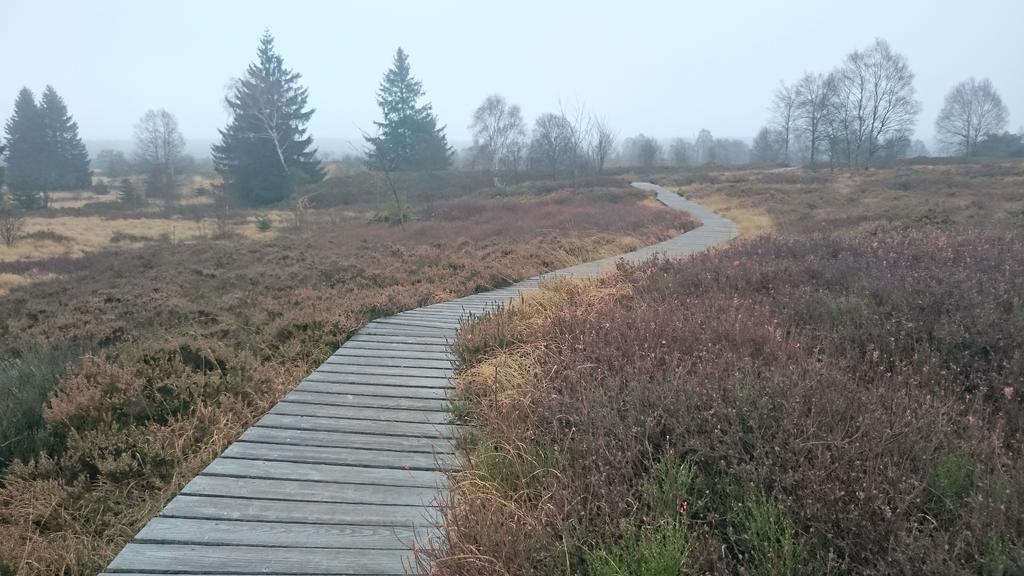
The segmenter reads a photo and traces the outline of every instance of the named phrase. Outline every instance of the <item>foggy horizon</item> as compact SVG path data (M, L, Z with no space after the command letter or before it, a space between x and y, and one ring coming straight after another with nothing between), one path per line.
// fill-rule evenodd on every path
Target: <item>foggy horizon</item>
M9 55L0 84L0 113L9 118L17 91L24 85L38 95L50 83L64 97L85 141L130 141L134 124L147 109L164 108L173 113L190 144L215 140L228 119L223 103L226 85L254 60L259 36L268 28L288 67L301 74L316 112L308 128L318 146L343 154L345 139L360 145L360 131L371 132L379 114L374 95L398 45L409 53L413 70L453 144L468 144L471 113L487 95L498 93L521 107L529 125L541 113L582 107L606 119L622 138L641 133L657 138L692 137L704 127L717 136L750 140L769 118L768 105L780 81L795 82L805 71L827 72L840 65L845 55L882 37L909 60L921 106L914 137L934 146L934 120L950 87L969 77L990 78L1010 110L1010 131L1024 125L1024 75L1019 65L1024 46L1018 26L1024 19L1024 4L998 1L976 2L966 12L962 3L921 1L892 6L876 1L825 9L811 2L789 2L782 8L753 3L734 8L655 2L596 7L585 4L558 5L529 2L510 7L430 3L403 3L400 8L310 1L284 9L265 2L181 2L172 7L109 1L84 4L48 1L11 6L0 48ZM962 44L955 41L963 30L986 30Z

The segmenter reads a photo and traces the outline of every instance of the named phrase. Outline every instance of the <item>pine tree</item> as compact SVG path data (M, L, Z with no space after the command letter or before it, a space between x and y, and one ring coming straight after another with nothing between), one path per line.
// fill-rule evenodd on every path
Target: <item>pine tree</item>
M311 137L306 135L306 126L315 110L307 107L308 91L298 83L301 75L284 67L282 57L275 52L273 38L268 31L261 37L257 61L251 64L235 90L226 100L233 116L229 125L220 131L222 142L212 147L215 165L233 191L251 203L261 204L277 202L287 197L296 185L323 180L324 173Z
M365 137L371 148L367 154L368 164L373 168L384 171L423 170L445 169L450 166L452 154L442 127L437 127L437 119L429 102L419 107L418 100L425 95L421 82L413 77L406 53L400 48L396 51L392 67L386 72L377 94L377 101L384 119L376 123L378 135Z
M134 183L130 178L125 177L120 180L119 184L118 197L119 201L125 204L134 205L142 203L142 197Z
M41 99L39 109L42 120L47 151L45 159L47 190L76 190L90 187L91 183L90 162L87 150L78 133L78 126L69 113L65 102L49 84L45 89Z
M46 154L46 145L41 114L35 102L34 96L28 88L21 88L15 101L14 112L5 125L8 149L7 154L7 184L12 200L25 209L32 209L42 207L44 203L40 191L45 189L43 161Z
M0 143L0 206L4 206L6 203L6 192L5 188L6 180L6 166L3 162L6 156L7 150L7 145Z

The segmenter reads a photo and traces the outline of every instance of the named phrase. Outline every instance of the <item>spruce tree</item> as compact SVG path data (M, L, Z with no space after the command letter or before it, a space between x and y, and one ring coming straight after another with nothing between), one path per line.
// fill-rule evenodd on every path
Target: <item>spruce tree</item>
M301 75L284 67L283 58L275 52L273 37L266 31L260 41L257 61L251 64L233 92L226 100L233 117L228 126L220 131L222 142L212 147L213 158L217 169L231 189L244 199L255 204L273 203L286 198L297 185L323 180L324 174L311 137L306 135L306 127L315 110L307 107L308 91L298 83Z
M39 191L45 189L43 161L46 155L46 143L41 115L31 91L27 88L23 88L19 91L14 108L14 112L5 125L8 149L7 154L7 185L12 199L20 206L26 209L43 207L43 198Z
M375 169L384 171L423 170L447 169L450 165L452 154L442 127L437 127L437 119L429 103L417 105L424 93L421 82L412 76L407 54L399 47L395 54L392 67L386 72L377 94L377 100L382 112L383 120L376 123L378 135L365 137L371 147L367 154L368 164Z
M91 183L90 162L87 150L79 136L77 124L68 112L66 103L49 84L44 91L39 107L47 150L44 161L46 190L76 190L90 187Z
M6 192L5 188L6 180L6 166L3 162L6 156L7 148L5 144L0 143L0 206L4 206L6 203Z

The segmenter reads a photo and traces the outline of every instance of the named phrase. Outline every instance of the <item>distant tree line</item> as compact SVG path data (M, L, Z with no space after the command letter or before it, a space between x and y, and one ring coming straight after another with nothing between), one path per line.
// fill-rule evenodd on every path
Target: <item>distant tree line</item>
M658 166L671 166L678 167L712 165L740 165L749 163L751 150L749 144L741 139L729 138L715 138L708 129L702 129L693 140L678 137L668 140L667 144L655 138L642 133L624 140L618 152L611 161L618 166L633 166L647 168Z
M603 118L580 107L541 114L528 124L521 109L496 93L485 98L471 118L472 147L456 155L418 79L413 75L408 54L399 47L377 90L377 101L381 114L372 134L365 134L366 153L342 159L348 169L369 169L383 174L401 214L401 198L392 176L395 172L446 170L452 166L508 174L526 171L558 178L600 173L611 165L640 167L757 164L802 164L864 168L902 157L928 155L924 143L912 137L921 106L916 98L913 73L906 58L880 39L864 49L851 52L831 73L808 73L792 84L782 83L772 97L770 120L750 142L713 136L707 128L700 131L693 140L676 138L664 142L642 133L622 140ZM314 113L300 74L286 67L268 31L259 40L256 58L230 87L224 102L231 117L212 149L213 166L222 177L225 189L252 205L284 201L299 187L322 180L326 172L307 127ZM48 191L86 188L91 185L90 159L64 101L49 85L38 102L26 87L18 93L14 113L5 126L6 141L0 148L0 195L6 187L15 203L28 209L46 206ZM96 184L107 190L107 180L116 180L120 196L131 203L147 198L172 199L179 193L183 177L196 162L184 153L185 143L173 114L161 108L147 111L135 126L133 154L112 150L99 151L94 163L105 178ZM990 80L970 78L952 88L935 123L941 151L962 156L1024 156L1024 134L1007 133L1008 110ZM142 177L141 192L132 177Z
M850 53L840 66L828 73L808 73L792 84L782 83L776 91L770 108L771 120L755 136L751 150L751 161L760 164L795 164L841 166L859 169L901 158L929 155L922 141L913 138L913 131L921 106L915 96L914 75L906 58L893 50L886 41L878 39L870 47ZM937 138L943 152L963 156L1024 154L1020 136L1005 132L1008 112L996 90L987 79L979 81L972 78L955 86L949 93L936 121Z

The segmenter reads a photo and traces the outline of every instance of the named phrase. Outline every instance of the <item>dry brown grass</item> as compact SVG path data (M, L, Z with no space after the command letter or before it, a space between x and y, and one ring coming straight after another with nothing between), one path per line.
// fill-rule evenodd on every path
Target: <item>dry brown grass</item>
M471 197L433 203L421 217L401 227L377 223L337 225L326 223L299 230L289 229L270 241L202 240L177 244L151 243L134 250L103 250L79 257L41 260L32 267L60 277L30 287L16 287L0 300L0 354L10 361L38 349L38 356L53 358L55 378L37 378L40 394L10 401L6 383L24 380L19 372L0 372L0 414L23 417L24 424L0 427L0 458L11 462L0 485L0 573L94 575L164 502L293 385L370 318L503 285L514 279L619 252L621 246L662 240L693 224L683 214L642 204L646 195L621 188L590 196L586 191L534 195L530 199ZM0 272L18 271L25 263L0 263Z
M196 220L181 218L109 218L97 216L61 216L57 217L27 217L23 236L39 232L52 232L67 239L56 240L47 238L40 239L24 238L13 247L0 246L0 262L43 260L53 258L75 258L109 249L115 246L119 248L137 248L152 242L161 241L173 244L210 238L217 230L216 220L209 218ZM255 225L256 214L248 215L234 221L229 227L230 234L250 240L268 240L276 237L282 227L287 226L291 219L290 213L283 211L268 211L260 214L266 214L274 224L270 231L260 232ZM130 240L116 241L119 236Z
M699 195L700 204L734 221L739 227L741 240L752 238L775 231L775 219L755 201L750 199L730 197L723 194ZM685 196L692 191L685 188L678 188L674 190Z
M1024 228L1024 161L1010 160L1002 163L904 166L859 172L795 169L781 172L752 170L709 170L666 172L655 175L656 180L686 196L721 211L738 222L744 235L750 237L772 231L784 234L804 234L821 230L860 232L876 232L936 225L963 225L1018 229Z

